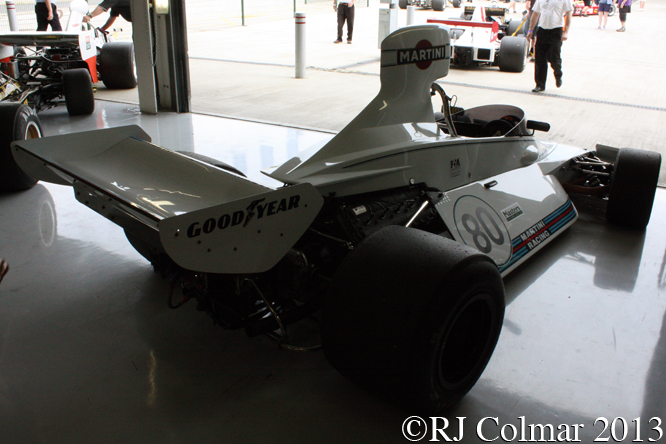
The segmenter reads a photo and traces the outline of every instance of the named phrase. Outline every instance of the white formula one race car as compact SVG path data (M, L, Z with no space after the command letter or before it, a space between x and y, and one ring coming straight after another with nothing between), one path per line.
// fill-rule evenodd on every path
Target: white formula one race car
M451 63L456 66L498 66L501 71L514 72L521 72L525 69L529 45L527 40L524 36L523 21L514 19L507 19L508 9L501 7L466 6L460 19L453 18L447 19L427 19L428 23L444 24L450 27L451 46L453 47L453 58Z
M401 9L407 9L408 6L413 6L422 8L427 9L432 9L435 11L444 11L447 5L447 0L399 0L398 4ZM448 0L454 8L458 8L461 6L462 0Z
M0 33L0 101L27 104L37 112L50 108L64 101L70 115L88 115L94 111L94 85L100 78L108 89L128 89L136 87L133 44L129 42L113 42L109 36L99 29L84 29L83 17L88 11L88 4L83 0L74 0L70 5L70 15L66 31L42 32L25 31Z
M321 342L327 360L343 375L380 396L413 410L432 412L454 405L475 385L496 347L505 311L503 278L569 228L579 216L567 191L606 203L608 221L643 230L651 214L661 158L653 152L607 148L591 151L536 139L533 129L548 130L547 124L527 120L521 108L495 104L451 113L448 96L434 82L448 73L451 51L448 29L437 24L401 28L382 41L380 93L362 112L324 146L264 172L285 184L275 190L250 181L233 167L202 156L176 152L155 146L138 126L124 127L15 142L10 151L27 176L73 187L76 199L123 228L131 244L161 272L180 279L184 301L194 299L219 325L231 329L244 328L248 335L270 334L289 347L289 325L312 315L321 320ZM432 90L440 93L445 103L441 114L433 112Z
M407 6L414 6L427 9L432 9L436 11L443 11L446 7L446 0L399 0L398 4L401 9L407 9ZM461 1L459 0L453 0L456 1Z

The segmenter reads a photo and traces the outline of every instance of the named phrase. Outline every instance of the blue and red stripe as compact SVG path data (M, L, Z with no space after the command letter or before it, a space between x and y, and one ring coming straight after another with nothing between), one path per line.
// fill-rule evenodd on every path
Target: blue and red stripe
M577 212L569 198L566 203L550 214L541 221L546 225L525 239L520 235L512 240L512 254L511 258L507 263L500 267L500 273L512 266L527 254L534 248L529 248L529 243L542 234L547 231L551 237L570 222L576 218ZM538 223L534 225L540 225Z

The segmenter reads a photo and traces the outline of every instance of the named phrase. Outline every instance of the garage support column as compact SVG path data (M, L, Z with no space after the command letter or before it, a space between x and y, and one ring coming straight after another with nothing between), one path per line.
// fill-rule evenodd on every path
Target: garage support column
M184 0L132 0L132 10L140 106L143 112L154 113L158 110L180 112L190 112L191 108L190 102L189 61L187 51L187 40Z
M133 38L137 73L138 88L140 108L143 113L156 114L158 109L157 105L156 82L153 66L153 34L150 16L151 12L150 0L131 0L130 4L132 15Z
M160 109L178 112L190 112L191 108L190 103L189 61L188 54L186 20L184 0L169 0L169 8L167 14L160 14L159 10L155 9L155 50L156 62L155 66L158 84L158 97Z

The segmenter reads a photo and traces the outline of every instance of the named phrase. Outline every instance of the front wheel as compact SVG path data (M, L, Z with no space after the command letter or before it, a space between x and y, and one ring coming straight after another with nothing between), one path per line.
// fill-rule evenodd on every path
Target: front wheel
M460 8L461 6L461 0L451 0L452 6L455 8Z
M87 68L76 68L64 71L62 75L64 94L68 113L73 116L80 115L88 115L93 113L95 104L91 77Z
M399 8L404 10L405 9L406 9L408 5L408 1L406 0L399 0Z
M16 162L12 153L10 144L14 141L41 138L43 134L40 121L33 109L26 105L15 103L0 103L0 191L19 191L31 188L38 182L23 172Z
M637 229L645 229L650 218L659 177L661 161L661 155L656 152L632 149L621 149L617 155L611 179L606 216L608 222Z
M432 9L435 11L444 11L446 5L445 0L432 0Z
M326 357L333 367L346 377L366 389L401 406L425 413L433 413L456 404L477 382L492 355L500 333L504 314L504 286L497 267L491 259L468 247L430 233L393 225L378 231L364 240L343 262L335 274L324 304L322 323L322 343Z

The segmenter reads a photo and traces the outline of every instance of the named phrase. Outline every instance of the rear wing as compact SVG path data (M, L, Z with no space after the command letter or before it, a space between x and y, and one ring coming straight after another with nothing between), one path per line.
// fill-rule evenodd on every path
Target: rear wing
M12 151L19 166L32 178L73 187L77 200L141 239L145 243L168 255L181 267L196 271L222 273L258 273L272 268L298 240L309 227L323 205L323 199L312 185L304 184L274 190L206 163L150 143L150 137L136 125L46 138L12 142Z

